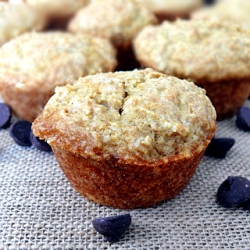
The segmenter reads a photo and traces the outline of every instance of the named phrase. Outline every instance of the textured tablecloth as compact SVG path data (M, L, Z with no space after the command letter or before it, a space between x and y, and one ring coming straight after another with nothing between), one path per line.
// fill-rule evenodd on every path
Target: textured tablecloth
M242 132L235 126L235 117L218 123L216 137L232 137L236 139L236 143L230 151L225 159L217 159L204 156L195 174L186 188L175 198L152 208L131 210L120 210L98 205L88 201L73 189L61 170L52 153L41 152L32 147L22 147L17 145L10 136L7 129L0 129L0 249L114 249L142 250L153 249L236 249L250 249L250 212L239 209L225 209L216 203L216 193L219 186L229 175L239 175L250 178L250 132ZM119 242L112 244L105 242L103 237L93 229L92 222L94 218L114 215L130 213L132 217L132 223L129 229ZM245 105L250 107L250 103L248 100Z

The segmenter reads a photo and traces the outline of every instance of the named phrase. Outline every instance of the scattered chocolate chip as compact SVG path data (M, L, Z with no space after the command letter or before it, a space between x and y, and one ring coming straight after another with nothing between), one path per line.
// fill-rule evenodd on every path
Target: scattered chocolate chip
M19 120L15 122L10 126L9 133L10 135L16 143L22 146L31 146L32 144L30 140L31 124L29 121L23 120Z
M47 152L51 152L52 151L51 147L46 141L42 140L41 140L33 134L32 130L30 133L30 140L33 146L39 150Z
M216 3L216 0L203 0L204 4L207 5L212 5Z
M205 152L205 155L214 157L219 158L225 158L226 155L228 151L232 148L235 143L235 139L231 138L212 138L212 139Z
M250 212L250 199L247 200L247 201L242 204L244 205L242 205L244 210L249 210Z
M99 218L93 220L92 223L94 227L100 234L104 235L106 240L110 242L117 242L124 233L129 227L131 223L132 220L130 214L125 214L123 215L113 216L109 217Z
M243 177L239 176L229 176L219 187L217 193L217 200L221 206L228 208L236 207L240 206L250 198L250 181L247 179Z
M248 107L244 106L242 106L238 111L236 115L236 126L240 129L244 131L250 131L250 109Z
M6 128L10 126L10 124L12 116L11 111L9 107L9 106L4 103L0 103L0 128Z

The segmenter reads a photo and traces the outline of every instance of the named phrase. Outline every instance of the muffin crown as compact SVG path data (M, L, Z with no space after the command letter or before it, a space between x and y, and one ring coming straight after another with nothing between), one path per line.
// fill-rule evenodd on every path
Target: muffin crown
M103 0L101 1L95 1L91 3L86 7L78 11L75 17L71 21L69 25L69 31L76 33L86 33L105 38L110 39L114 45L124 47L131 45L133 39L139 32L142 28L148 25L157 23L157 20L153 13L146 8L142 6L135 3L134 0L119 1L107 0Z
M134 42L134 46L138 60L142 63L143 66L151 67L167 74L174 75L181 78L190 79L196 83L203 82L213 82L225 80L250 78L250 33L243 30L237 25L231 22L221 21L217 19L209 19L207 20L189 20L191 21L179 20L171 23L167 21L158 26L149 26L144 28L137 37Z
M201 152L207 144L215 130L215 111L204 90L196 86L191 82L162 74L150 69L145 70L135 70L131 72L119 72L98 74L81 78L73 83L63 87L56 87L56 93L48 102L43 112L33 123L33 130L36 136L46 140L49 144L79 155L99 160L113 158L128 162L151 163L159 160L168 161L172 156L189 157L195 152Z
M40 88L41 92L50 90L54 91L54 87L58 85L64 85L69 81L76 79L79 77L100 72L112 71L116 65L115 51L109 41L104 39L93 37L89 35L73 35L69 33L59 32L34 32L26 33L12 40L0 48L0 89L10 85L14 85L18 88Z

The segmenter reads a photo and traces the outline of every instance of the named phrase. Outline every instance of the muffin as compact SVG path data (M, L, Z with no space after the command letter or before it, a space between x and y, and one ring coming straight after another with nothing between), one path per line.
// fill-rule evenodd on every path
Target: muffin
M249 31L250 29L250 1L246 0L220 0L214 5L210 7L202 8L192 13L191 16L192 19L198 19L202 20L206 19L217 18L221 20L222 21L224 20L231 21L238 24L239 25L244 29Z
M157 20L151 11L137 4L132 0L123 1L104 0L100 1L95 1L90 3L86 8L82 8L69 23L68 30L73 33L85 33L104 38L109 39L113 45L118 49L118 62L119 64L117 70L124 70L133 69L139 65L134 58L132 47L132 41L142 28L148 25L157 23Z
M34 8L45 16L48 21L48 28L53 29L65 29L69 21L77 11L85 6L89 3L89 0L21 0L23 1Z
M108 40L98 38L87 35L73 35L69 33L57 32L48 32L40 33L33 32L26 33L18 37L3 45L0 49L0 93L3 99L11 108L18 117L32 122L42 110L47 101L54 92L54 88L59 85L64 85L70 81L86 75L101 72L112 71L116 66L115 51Z
M23 33L34 30L40 31L45 27L46 23L45 19L31 7L25 4L19 3L21 4L12 4L5 2L0 2L0 47L5 43Z
M179 18L189 18L190 15L193 11L198 9L203 6L203 0L136 0L139 4L143 5L149 9L158 17L159 21L168 20L173 20Z
M150 26L143 29L134 41L134 46L136 57L140 62L142 67L150 67L161 72L184 79L189 79L201 87L205 88L208 95L216 109L219 120L233 116L237 111L239 107L243 105L250 92L250 38L249 33L242 29L237 25L230 22L223 22L217 19L209 20L178 20L171 23L166 21L158 26Z
M71 84L61 87L57 87L54 95L50 98L43 111L34 121L32 127L33 133L50 144L61 167L66 176L76 190L91 201L108 206L119 208L126 208L149 207L176 196L187 185L194 173L206 148L214 134L216 129L216 113L204 90L191 82L157 72L150 69L141 70L101 73L80 78Z

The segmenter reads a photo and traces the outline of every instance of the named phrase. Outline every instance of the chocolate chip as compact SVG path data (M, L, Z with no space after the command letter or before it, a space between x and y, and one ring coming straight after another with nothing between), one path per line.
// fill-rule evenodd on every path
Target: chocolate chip
M231 138L212 138L212 139L205 152L205 155L214 157L219 158L225 158L226 155L228 151L232 148L235 143L235 139Z
M244 210L249 210L250 212L250 199L247 200L247 201L242 204L244 205L242 205Z
M30 140L31 124L29 121L23 120L19 120L15 122L10 126L9 133L10 135L16 143L22 146L31 146L32 144Z
M240 206L250 198L250 181L246 178L239 176L229 176L219 187L217 193L217 200L221 206L228 208L237 207L239 207Z
M46 141L42 140L41 140L33 134L32 130L30 133L30 140L33 146L39 150L47 152L51 152L52 151L51 147Z
M0 128L6 128L10 126L10 124L12 116L10 108L4 103L0 103Z
M93 220L92 223L95 229L100 233L105 236L105 239L110 242L117 242L124 233L129 227L130 225L132 220L130 214L125 214L123 215L113 216L109 217L99 218Z
M240 129L244 131L250 131L250 109L248 107L244 106L242 106L238 111L236 115L236 126Z
M216 3L216 0L203 0L203 3L206 5L212 5Z

